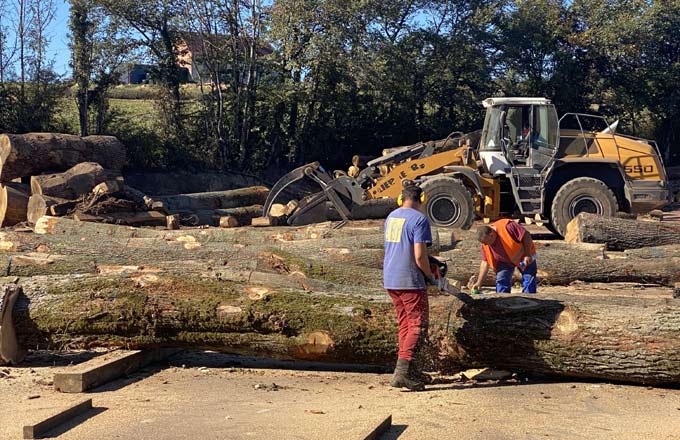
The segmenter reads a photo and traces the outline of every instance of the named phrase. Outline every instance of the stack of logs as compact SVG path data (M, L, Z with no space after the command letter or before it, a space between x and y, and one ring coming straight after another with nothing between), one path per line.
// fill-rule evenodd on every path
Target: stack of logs
M137 226L162 226L173 230L183 226L199 226L204 225L230 227L249 225L262 214L262 207L268 194L268 188L254 187L235 190L151 197L125 184L121 171L125 163L125 148L115 137L105 136L80 137L71 135L47 133L30 133L25 135L5 134L0 136L0 226L11 226L24 222L33 225L43 216L67 216L77 220ZM294 206L275 207L278 224L283 222Z
M0 269L24 291L14 310L20 342L26 347L182 346L290 359L388 366L396 359L397 329L392 305L382 286L383 236L381 221L351 223L339 230L326 223L303 228L218 228L171 231L74 221L65 217L41 217L32 234L8 230L0 233ZM531 372L653 384L680 383L680 301L672 298L669 287L628 287L628 294L615 288L603 289L577 281L596 282L623 281L671 286L680 278L677 245L618 252L605 251L605 245L539 242L539 275L542 285L539 296L480 295L467 302L431 291L429 343L426 347L428 367L439 369L487 366ZM449 276L463 283L479 266L479 244L472 232L434 229L432 251L451 258Z

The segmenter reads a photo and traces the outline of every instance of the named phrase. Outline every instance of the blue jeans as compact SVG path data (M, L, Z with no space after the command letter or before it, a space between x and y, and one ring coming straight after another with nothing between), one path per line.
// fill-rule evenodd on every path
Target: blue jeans
M514 266L502 263L499 263L496 278L496 293L511 293L512 282L512 278L515 268ZM529 293L534 294L537 290L537 282L536 278L537 272L537 265L535 260L524 270L519 269L523 279L523 293Z

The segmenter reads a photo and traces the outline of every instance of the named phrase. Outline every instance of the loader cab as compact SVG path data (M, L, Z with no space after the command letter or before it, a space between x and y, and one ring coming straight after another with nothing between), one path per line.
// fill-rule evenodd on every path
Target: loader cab
M514 167L530 168L540 173L550 164L556 152L559 140L558 117L554 106L549 100L542 98L489 98L482 102L487 110L479 151L485 171L493 175L502 175L509 174Z

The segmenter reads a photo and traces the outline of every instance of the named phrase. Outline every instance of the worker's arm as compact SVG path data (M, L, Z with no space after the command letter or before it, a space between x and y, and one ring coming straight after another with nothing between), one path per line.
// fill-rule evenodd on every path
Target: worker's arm
M531 249L533 242L531 235L528 231L525 231L522 240L523 249L525 257L524 258L524 262L527 267L534 261L531 254Z
M482 285L484 280L485 280L489 270L489 265L486 260L482 260L480 264L480 267L479 274L476 281L472 287L477 289L481 288Z
M425 243L414 243L414 254L417 267L422 271L427 281L433 279L433 275L430 268L428 255L427 244Z

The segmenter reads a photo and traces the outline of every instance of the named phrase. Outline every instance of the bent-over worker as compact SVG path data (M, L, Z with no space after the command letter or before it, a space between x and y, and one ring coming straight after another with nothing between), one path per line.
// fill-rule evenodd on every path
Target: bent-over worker
M417 365L418 352L427 336L429 310L426 283L436 284L429 262L427 246L432 243L431 229L428 219L419 210L425 201L425 196L421 188L412 184L406 184L399 199L400 208L393 211L386 220L384 235L385 248L384 267L384 286L393 301L399 325L398 341L398 358L394 374L390 382L391 386L419 391L424 389L424 384L416 377L422 374Z
M535 246L530 233L522 226L509 219L501 219L490 225L483 225L478 230L478 239L481 244L481 261L479 274L472 290L480 288L488 273L489 267L493 268L496 273L496 293L511 293L512 277L516 266L522 275L523 283L523 293L537 293L537 270Z

